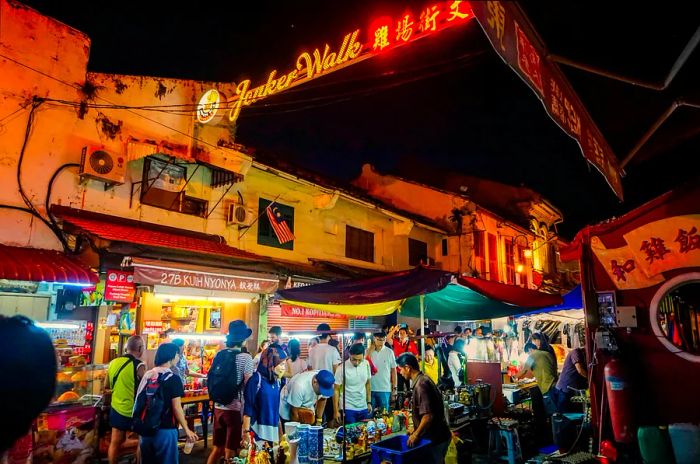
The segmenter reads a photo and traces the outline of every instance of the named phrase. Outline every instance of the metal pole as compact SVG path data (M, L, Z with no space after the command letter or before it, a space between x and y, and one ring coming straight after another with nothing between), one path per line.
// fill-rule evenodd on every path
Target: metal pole
M425 326L424 319L425 299L425 295L420 295L419 299L420 303L420 313L421 335L421 351L422 369L424 372L425 362Z

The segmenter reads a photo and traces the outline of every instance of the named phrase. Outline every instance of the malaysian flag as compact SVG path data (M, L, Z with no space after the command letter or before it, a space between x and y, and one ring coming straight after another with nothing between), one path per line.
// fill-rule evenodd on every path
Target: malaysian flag
M284 219L276 206L273 207L274 203L272 203L266 207L267 216L277 238L280 244L283 244L294 240L295 238L287 223Z

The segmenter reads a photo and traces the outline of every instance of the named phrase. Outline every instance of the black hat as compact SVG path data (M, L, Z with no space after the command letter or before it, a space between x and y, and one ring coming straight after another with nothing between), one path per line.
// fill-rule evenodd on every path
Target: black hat
M245 322L241 320L235 320L229 323L228 331L229 333L227 339L232 342L241 342L245 340L250 337L252 333L252 329L248 328Z

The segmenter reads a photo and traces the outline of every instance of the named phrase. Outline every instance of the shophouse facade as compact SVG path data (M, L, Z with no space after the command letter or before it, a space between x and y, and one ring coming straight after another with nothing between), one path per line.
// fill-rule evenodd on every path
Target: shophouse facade
M509 186L492 181L446 172L418 181L395 175L383 174L367 163L353 183L371 196L397 208L411 211L435 222L451 232L434 251L437 265L446 270L527 288L557 292L562 284L570 284L568 274L562 277L558 255L559 238L555 226L563 220L562 214L541 196L526 188Z
M214 87L225 94L234 85L152 77L116 75L87 72L90 40L82 33L13 1L0 0L0 34L2 95L0 99L1 130L0 175L4 183L0 198L3 227L0 231L0 245L14 249L45 249L59 251L88 268L103 282L126 271L135 284L132 303L128 294L117 309L119 322L131 310L129 322L119 326L119 334L159 330L168 325L194 332L223 330L229 319L242 318L265 333L267 300L279 285L293 285L358 275L402 270L416 264L436 261L435 251L447 233L444 228L343 188L258 161L234 141L229 124L198 125L195 111L201 95ZM172 315L177 306L196 307L195 300L213 302L196 313ZM281 240L269 216L281 218L293 239ZM59 317L55 293L45 317ZM51 292L53 283L61 290L60 280L36 290ZM172 324L162 324L165 312ZM16 305L6 313L22 312ZM1 277L16 282L9 274Z

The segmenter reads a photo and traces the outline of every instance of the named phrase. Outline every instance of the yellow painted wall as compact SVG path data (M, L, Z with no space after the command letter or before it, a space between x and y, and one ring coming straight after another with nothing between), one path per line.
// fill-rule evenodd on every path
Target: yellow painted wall
M0 61L0 117L16 112L0 125L0 178L6 181L0 192L0 203L24 206L15 178L20 150L29 117L28 103L34 96L70 102L45 101L34 111L34 122L22 165L22 187L41 214L46 215L44 204L50 177L65 163L80 163L82 147L97 146L116 156L128 158L128 142L134 139L183 148L184 153L192 155L201 149L221 151L228 156L250 161L246 154L218 145L233 146L229 125L203 127L195 124L193 114L180 114L182 109L193 108L204 91L213 86L231 95L230 85L153 77L114 75L86 72L90 43L85 35L23 6L0 0L0 39L3 53L22 64L6 60ZM280 176L259 166L247 171L244 181L235 185L216 207L227 187L210 188L211 170L201 166L187 185L187 195L207 200L212 213L207 219L140 204L139 196L144 160L129 161L124 184L105 189L104 182L80 178L74 166L60 172L54 184L50 203L164 225L224 236L229 245L267 256L304 263L310 258L336 261L381 270L397 270L408 268L408 235L427 242L430 254L433 258L443 234L412 225L406 218L398 218L343 196L332 202L333 192L308 183ZM226 225L226 204L238 200L238 191L257 217L258 198L275 199L295 208L295 242L293 251L258 245L256 224L243 236L237 225ZM3 226L0 230L0 244L60 249L60 243L42 223L23 212L2 209ZM375 233L375 261L368 263L345 258L345 228L346 224ZM89 97L79 89L87 80L96 91ZM81 102L88 105L84 114L79 109ZM125 104L131 108L103 107ZM159 111L147 111L144 106L154 107ZM194 165L189 165L188 176L194 171Z

